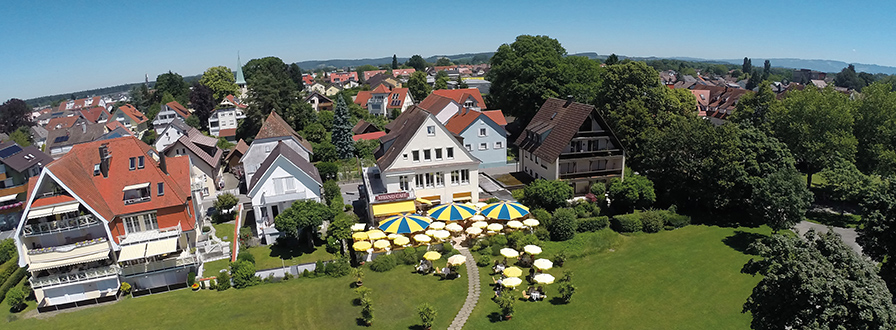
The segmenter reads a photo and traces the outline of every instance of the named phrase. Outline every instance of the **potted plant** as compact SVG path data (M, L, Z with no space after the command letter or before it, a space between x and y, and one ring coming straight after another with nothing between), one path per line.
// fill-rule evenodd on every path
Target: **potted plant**
M429 330L431 329L435 318L437 314L435 308L431 305L427 303L423 303L423 304L417 307L417 311L421 319L422 325L424 329Z
M360 287L364 285L363 284L364 273L362 268L358 267L359 268L353 268L352 271L353 275L356 279L355 283L356 287Z
M514 311L515 296L511 293L515 291L510 290L506 290L499 296L494 298L494 300L498 305L501 310L501 315L503 315L506 320L510 320Z
M191 285L191 289L194 291L198 291L200 287L199 283L195 283Z
M366 326L371 326L372 322L374 318L374 310L372 306L372 302L369 296L361 299L362 306L361 319Z

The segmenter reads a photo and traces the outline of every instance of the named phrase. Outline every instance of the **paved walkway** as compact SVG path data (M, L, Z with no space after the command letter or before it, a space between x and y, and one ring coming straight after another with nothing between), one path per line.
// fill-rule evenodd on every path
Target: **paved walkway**
M480 295L480 285L481 281L479 275L479 270L472 255L466 247L457 247L460 253L466 257L465 265L467 270L468 280L468 295L462 307L448 328L450 330L461 330L478 302Z
M852 228L831 227L835 233L840 235L844 243L862 256L862 247L856 242L857 234L856 230ZM802 237L809 229L813 229L819 233L828 233L828 226L806 221L802 221L795 226L797 233Z

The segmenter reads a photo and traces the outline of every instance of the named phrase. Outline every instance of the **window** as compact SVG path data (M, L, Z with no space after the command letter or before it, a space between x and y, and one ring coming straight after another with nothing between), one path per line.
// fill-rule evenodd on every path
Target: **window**
M479 146L479 150L487 150L488 148L488 144L486 143L480 143Z
M420 161L420 157L419 152L418 150L413 150L412 153L412 157L414 162L416 162Z
M539 164L539 157L536 156L535 159L535 163L538 164Z
M440 187L444 186L444 177L442 172L436 172L435 174L435 178L436 182L435 183L436 187Z
M425 149L424 151L423 149L424 160L427 161L431 161L431 149Z
M446 155L447 159L453 159L454 157L453 147L447 147L446 150Z
M286 177L284 178L278 178L274 179L274 186L275 194L291 193L296 191L295 180L291 177Z
M406 153L402 155L402 159L404 160L408 160L408 156Z
M426 187L428 188L432 188L434 185L434 177L433 173L426 173L425 175L425 179Z
M143 230L145 231L154 229L158 229L158 225L156 215L155 213L147 213L149 214L144 214L142 215L143 221Z
M136 158L134 157L130 157L129 160L129 170L134 170L136 167Z
M125 227L126 233L130 233L139 232L140 230L138 217L126 217L124 220Z
M469 170L465 169L464 170L460 170L461 182L463 184L469 184L469 179L470 181L469 174Z
M472 147L471 144L466 144L465 147L468 151L472 151Z
M500 142L495 142L494 147L494 149L499 149L503 148L503 143L499 141Z
M137 168L141 168L140 169L144 168L145 163L145 159L144 156L140 156L139 155L138 160Z
M160 196L164 195L164 184L163 182L159 182L157 186L158 188L158 196Z
M424 186L424 175L422 174L416 174L415 179L415 187L418 188L423 188Z
M451 184L454 185L458 185L459 183L459 171L456 170L451 172Z
M101 173L100 164L95 164L94 169L94 176L96 176L100 174Z
M427 135L432 136L434 136L436 133L435 126L427 126Z
M437 148L436 150L435 148L435 159L437 160L441 160L442 158L442 150L441 148Z
M400 176L399 179L399 183L400 189L405 191L409 190L409 180L408 176Z
M487 136L487 132L486 128L480 128L479 131L479 135L480 137L484 137Z
M394 93L391 95L393 100L399 100L399 93Z

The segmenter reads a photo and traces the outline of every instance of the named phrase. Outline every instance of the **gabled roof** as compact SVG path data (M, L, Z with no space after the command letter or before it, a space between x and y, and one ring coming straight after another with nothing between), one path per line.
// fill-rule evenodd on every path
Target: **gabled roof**
M79 99L73 101L61 102L58 107L58 111L71 110L77 110L83 108L87 108L94 107L99 105L102 98L98 96L94 96L96 97L91 97ZM69 102L72 102L72 106L69 108L68 106Z
M235 136L236 134L236 128L231 128L233 129L223 129L219 130L218 136L221 137L228 137Z
M221 104L225 104L234 106L238 108L246 108L247 106L248 105L242 104L241 104L239 99L236 98L232 95L227 95L221 103Z
M423 125L430 114L421 108L413 106L393 120L390 124L393 124L389 133L379 139L383 142L393 141L387 150L381 150L383 145L382 142L379 148L374 152L377 157L376 162L381 171L385 169L392 164L416 133L420 126Z
M120 122L116 120L111 120L113 121L108 121L104 126L108 132L114 131L116 130L123 129L130 134L133 135L133 132L132 132Z
M281 117L274 110L269 115L265 120L261 128L255 138L255 140L259 140L267 138L286 137L294 137L300 145L306 149L309 153L313 152L311 143L306 140L293 130L293 128Z
M73 116L71 117L59 117L50 119L49 123L47 124L46 129L50 131L58 129L65 129L70 128L76 124L81 118L77 116Z
M318 98L319 103L333 103L333 100L315 91L313 91L303 100L307 102L314 97Z
M384 85L379 85L370 92L373 94L378 94L389 93L391 92L389 88Z
M352 133L356 135L358 134L362 134L376 131L380 130L374 125L362 119L358 121L358 123L351 129Z
M36 126L31 126L31 131L35 138L39 141L44 140L47 138L48 134L48 130L40 126L34 125Z
M187 157L172 157L166 159L166 165L170 174L166 174L159 168L158 164L150 154L152 148L135 137L132 136L75 145L70 152L46 166L48 170L106 220L111 220L116 216L138 212L161 209L165 207L186 205L190 190L189 163ZM123 188L135 184L149 183L153 191L159 182L165 183L166 191L162 197L153 192L151 202L136 203L125 206L123 200ZM106 144L111 156L108 177L93 174L95 165L100 163L99 147ZM129 158L144 156L145 167L141 169L129 170ZM192 220L182 224L185 230L192 227Z
M30 146L22 148L16 143L11 141L0 144L0 156L4 156L0 160L4 164L15 171L21 173L36 164L44 166L53 161L53 158L34 146Z
M447 120L445 126L448 130L455 134L461 134L467 127L478 119L482 114L481 112L467 109L463 109Z
M48 150L52 148L71 145L93 141L105 133L105 125L88 123L85 122L66 129L57 129L48 132L47 141L46 140Z
M103 107L95 107L88 110L80 110L82 117L89 121L94 123L98 122L101 116L105 113L107 118L112 115Z
M117 109L126 115L131 118L135 125L140 124L148 120L145 115L136 109L133 105L129 104L124 104Z
M506 119L501 110L489 110L487 111L482 111L483 114L487 116L493 121L497 124L503 127L507 125L507 123Z
M369 91L359 91L357 95L355 97L353 101L354 103L359 105L365 108L367 107L367 103L371 96L371 92Z
M477 88L468 88L466 89L442 90L437 90L433 91L433 95L434 94L450 98L454 100L459 104L463 105L468 97L472 96L477 102L480 108L486 109L487 107L481 95L481 94Z
M409 69L393 69L393 76L408 76L416 72L416 69L412 68L407 68Z
M453 102L458 103L451 98L443 96L433 93L428 96L417 105L426 110L434 115L438 115L443 109Z
M613 143L621 147L611 129L601 115L595 110L594 106L555 98L548 98L515 142L519 147L532 153L545 161L554 162L578 131L590 114L594 113L594 117L605 130L609 131L614 140ZM544 137L540 142L529 139L527 132L531 132Z
M363 73L364 81L366 81L370 79L372 77L378 74L387 72L385 71L387 70L372 70L368 71L364 71Z
M298 167L301 170L307 174L316 182L322 186L323 182L315 166L310 163L303 157L294 150L280 141L277 144L261 164L258 169L252 177L251 183L248 189L251 191L278 157L282 156Z
M193 153L198 156L201 160L213 168L217 168L223 155L223 150L217 147L218 140L212 137L205 136L203 133L196 129L191 127L184 135L180 136L176 142L178 142L183 145ZM172 143L163 150L163 153L166 153L178 143Z
M237 157L237 159L241 158L247 152L249 147L243 139L240 139L236 145L233 150L231 150L225 158L225 161L228 162L234 157Z
M354 78L354 81L358 81L358 79L357 72L335 72L329 74L329 81L332 82L336 82L337 77L340 81L352 80L350 79Z
M189 117L190 116L190 112L182 105L175 101L171 101L173 102L166 103L166 106L176 112L180 117L185 118Z
M353 141L366 140L376 140L386 135L386 132L380 131L374 131L376 132L372 132L366 133L353 135L352 137Z

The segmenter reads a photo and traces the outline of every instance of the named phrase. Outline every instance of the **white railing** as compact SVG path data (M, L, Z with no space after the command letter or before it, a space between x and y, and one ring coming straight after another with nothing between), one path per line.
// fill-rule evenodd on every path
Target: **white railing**
M152 197L148 196L142 196L144 197L140 197L129 199L125 199L123 204L128 205L143 202L150 201Z
M118 275L120 268L116 265L111 265L80 271L64 273L65 274L55 274L39 277L34 277L30 279L33 288L38 288L48 286L79 282L114 275Z
M97 225L102 222L93 215L84 215L79 217L69 218L63 218L62 220L50 221L42 223L26 224L23 229L25 237L59 233L65 231L83 229L87 227Z
M125 266L121 268L121 276L129 276L137 274L152 272L188 266L197 264L199 260L197 256L193 255L188 255L188 256L172 259L168 259L159 261L151 262L129 266Z
M183 231L179 222L178 225L174 226L157 229L131 233L123 235L119 235L118 237L120 244L128 244L159 239L174 237L179 236Z

